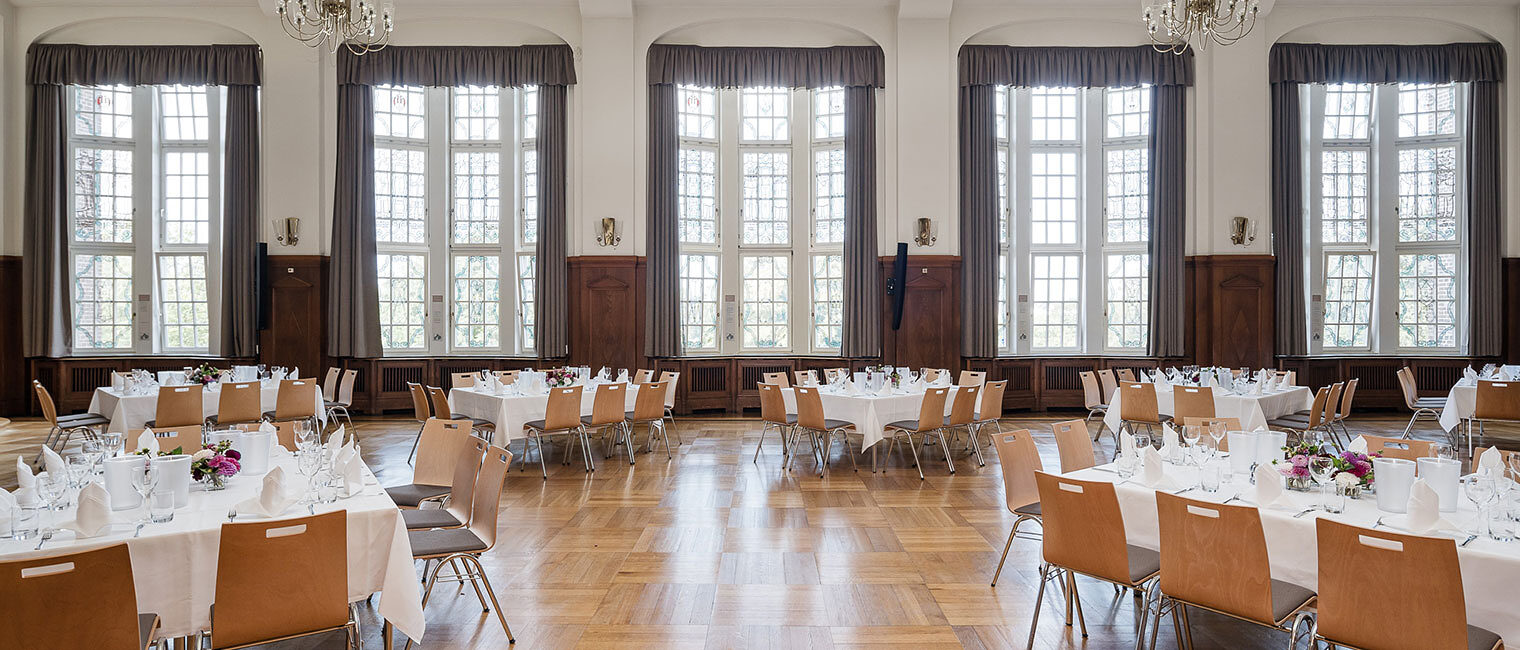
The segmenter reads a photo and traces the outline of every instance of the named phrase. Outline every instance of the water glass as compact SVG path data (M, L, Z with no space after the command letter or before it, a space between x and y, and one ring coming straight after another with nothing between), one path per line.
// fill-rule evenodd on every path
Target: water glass
M166 523L172 521L174 517L175 494L172 490L164 489L156 489L149 498L151 518L152 523Z
M1224 466L1222 463L1210 462L1205 462L1200 470L1199 479L1200 488L1207 493L1215 493L1219 491L1224 480Z
M122 433L115 432L100 434L100 438L105 447L106 457L113 458L120 456L124 447L124 439Z
M1348 498L1347 492L1350 488L1343 487L1336 482L1332 480L1328 490L1325 491L1323 509L1328 513L1334 514L1344 512Z
M11 519L11 535L13 539L22 540L30 539L38 535L41 519L41 508L33 506L18 506L13 511Z
M1121 454L1115 463L1116 470L1121 479L1127 479L1131 477L1135 474L1137 467L1136 459Z

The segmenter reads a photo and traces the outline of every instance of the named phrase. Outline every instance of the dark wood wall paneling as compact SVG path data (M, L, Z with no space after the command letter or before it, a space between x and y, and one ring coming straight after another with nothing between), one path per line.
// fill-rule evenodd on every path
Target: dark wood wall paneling
M1269 255L1213 255L1189 258L1187 268L1189 279L1185 306L1191 316L1191 356L1197 364L1235 367L1266 367L1274 365L1275 315L1275 259Z
M7 306L0 309L0 415L26 413L32 400L27 365L22 344L22 313L25 306L20 305L22 292L22 279L21 260L20 256L0 256L0 296L4 296Z
M891 330L892 303L889 297L882 295L883 363L914 368L930 367L953 368L960 366L961 272L960 258L956 256L909 256L905 286L903 317L900 330ZM890 277L894 258L881 257L883 283Z
M327 365L326 321L328 257L311 255L269 256L269 303L266 307L269 315L269 328L260 333L260 361L267 364L301 368L304 376L321 378L323 370Z

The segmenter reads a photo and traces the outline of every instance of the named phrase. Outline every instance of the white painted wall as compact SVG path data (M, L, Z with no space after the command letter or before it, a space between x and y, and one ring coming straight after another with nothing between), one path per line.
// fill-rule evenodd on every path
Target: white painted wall
M879 101L880 251L890 255L896 241L910 241L917 217L933 218L938 241L930 247L911 247L914 254L957 253L956 51L963 43L1027 45L1134 45L1146 42L1136 7L1020 3L899 12L898 7L634 7L630 16L604 12L583 17L575 6L434 8L402 10L395 42L405 45L567 43L575 48L580 84L571 91L570 256L643 254L646 103L645 54L650 43L803 46L878 44L885 50L888 86ZM26 47L35 41L122 44L258 43L264 50L264 224L266 240L271 218L302 217L301 244L274 248L277 254L325 254L328 248L334 159L334 59L292 41L250 0L248 7L196 7L194 21L184 20L184 7L13 7L0 0L0 180L0 255L20 255L26 93L24 84ZM1511 72L1520 70L1520 14L1514 6L1316 5L1279 3L1241 44L1200 52L1191 109L1188 254L1267 253L1270 249L1267 52L1272 42L1411 43L1494 40L1507 47ZM1256 243L1241 248L1228 243L1228 221L1244 215L1259 223ZM600 247L593 242L600 218L617 217L623 238L620 246ZM1520 227L1506 227L1506 256L1520 256ZM1507 161L1520 151L1520 128L1505 134ZM1507 224L1520 224L1520 201L1506 201ZM1506 103L1520 107L1520 83L1511 83ZM1505 171L1512 187L1520 187L1520 170L1510 163Z

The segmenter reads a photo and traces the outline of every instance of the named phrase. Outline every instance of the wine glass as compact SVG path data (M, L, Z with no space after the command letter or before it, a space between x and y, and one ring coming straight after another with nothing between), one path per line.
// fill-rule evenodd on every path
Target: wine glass
M94 465L94 458L89 454L80 452L71 454L66 459L70 488L77 490L82 489L87 482L86 477L92 473Z
M1208 424L1208 433L1210 437L1214 442L1214 446L1216 451L1220 448L1227 434L1226 427L1226 423L1218 421Z
M308 446L300 451L297 456L299 472L306 478L306 491L302 499L302 503L311 503L315 501L311 498L314 478L321 469L323 461L319 450Z
M143 513L136 523L145 524L151 520L151 510L149 499L159 480L161 469L153 463L150 457L141 469L132 473L132 486L141 496Z
M1454 447L1448 443L1442 442L1434 442L1431 446L1431 452L1433 457L1449 460L1457 460L1457 453Z
M1335 459L1330 456L1320 454L1310 457L1308 467L1312 478L1320 490L1323 503L1323 509L1334 512L1339 510L1330 508L1331 496L1328 492L1329 487L1333 484L1335 469Z
M297 444L298 450L305 450L316 442L313 429L308 421L301 420L292 423L292 425Z
M1477 509L1478 515L1473 534L1484 534L1487 513L1486 506L1493 498L1495 494L1494 481L1492 477L1479 474L1472 474L1461 479L1464 493Z
M61 509L63 498L67 492L67 476L54 476L49 473L44 473L37 476L35 483L38 497L42 500L44 507L42 511L44 513ZM54 529L44 520L40 523L44 523L43 532L45 533Z
M92 474L98 471L106 454L106 445L100 440L85 440L81 446L82 453L90 460L90 470Z
M1198 445L1203 435L1203 427L1199 425L1184 425L1182 433L1183 440L1187 444L1190 454L1196 454Z

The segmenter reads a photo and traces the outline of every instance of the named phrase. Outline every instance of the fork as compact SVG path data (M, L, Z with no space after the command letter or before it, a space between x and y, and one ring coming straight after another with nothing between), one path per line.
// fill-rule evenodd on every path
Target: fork
M50 540L53 536L54 532L50 530L44 533L39 540L38 544L34 547L34 551L37 550L41 550L46 541Z
M1295 518L1301 518L1305 515L1316 511L1320 509L1317 507L1312 507L1301 511L1292 516Z
M232 523L239 514L235 506L228 510L227 516L229 523Z

